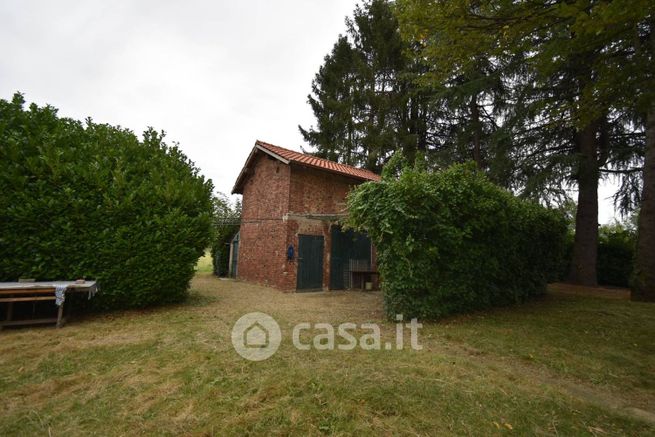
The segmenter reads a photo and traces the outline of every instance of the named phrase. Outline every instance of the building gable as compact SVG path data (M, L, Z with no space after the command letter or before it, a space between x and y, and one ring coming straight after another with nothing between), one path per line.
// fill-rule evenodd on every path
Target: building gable
M232 194L243 194L243 186L253 171L257 156L261 154L267 155L287 165L293 164L347 177L360 181L380 181L380 176L370 171L316 157L312 155L305 154L287 149L257 140L246 161L238 177L232 190Z

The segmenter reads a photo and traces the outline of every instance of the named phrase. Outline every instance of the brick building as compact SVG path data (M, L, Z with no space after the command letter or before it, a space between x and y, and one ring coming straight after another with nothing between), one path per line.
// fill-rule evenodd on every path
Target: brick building
M257 141L236 181L232 194L243 194L241 223L236 260L237 278L286 290L350 289L354 274L375 270L375 257L369 239L364 235L342 230L338 223L345 215L345 197L352 187L366 181L377 181L381 178L374 173Z

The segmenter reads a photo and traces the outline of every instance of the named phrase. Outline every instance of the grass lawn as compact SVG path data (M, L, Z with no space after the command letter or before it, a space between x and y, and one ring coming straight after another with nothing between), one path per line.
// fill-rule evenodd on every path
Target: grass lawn
M216 278L200 272L192 283L192 296L186 305L147 310L97 315L75 320L62 329L34 328L0 331L0 390L3 402L0 412L0 435L161 434L172 435L311 434L496 435L505 434L584 435L655 434L655 305L627 302L619 290L591 295L588 290L554 285L546 297L521 306L457 317L424 326L418 339L424 350L362 351L298 351L291 345L291 329L297 322L380 322L383 340L393 340L394 325L382 320L382 296L376 292L285 294L272 289ZM242 314L260 310L274 316L283 330L282 346L272 358L261 362L244 361L232 348L229 330Z
M202 257L198 261L196 268L197 273L213 273L213 260L209 248Z

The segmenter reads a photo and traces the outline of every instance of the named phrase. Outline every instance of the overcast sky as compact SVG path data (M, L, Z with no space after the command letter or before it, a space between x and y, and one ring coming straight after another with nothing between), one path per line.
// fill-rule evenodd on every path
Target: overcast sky
M0 5L0 98L8 99L16 91L24 92L27 101L56 106L60 115L81 119L91 116L95 121L127 127L140 135L148 125L166 131L168 140L179 142L182 149L213 182L217 190L228 194L256 138L298 151L303 142L296 125L310 126L314 120L307 99L313 77L340 33L345 33L344 18L354 10L356 0L196 1L118 1L15 1L1 0ZM612 187L601 187L600 222L608 222L614 215L613 208L606 198L612 194Z

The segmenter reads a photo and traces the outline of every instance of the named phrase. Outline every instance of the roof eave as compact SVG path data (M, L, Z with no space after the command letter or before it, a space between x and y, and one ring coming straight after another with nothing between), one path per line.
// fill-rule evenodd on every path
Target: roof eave
M231 194L243 194L243 189L242 185L246 177L251 164L255 157L257 151L261 151L266 154L288 165L290 161L261 146L259 139L255 144L248 157L241 171L238 176L236 181L232 189Z
M256 150L256 145L251 151L246 160L236 180L232 190L231 194L244 194L241 186L244 178L245 178L250 162L251 163L254 154Z
M288 165L290 161L275 153L271 151L260 145L258 140L255 146L255 148L275 158Z
M369 182L367 181L375 182L379 182L379 180L374 179L342 172L342 171L337 170L329 168L317 166L297 161L293 161L292 164L304 167L313 170L322 171L341 176L347 178L358 180L364 182Z

